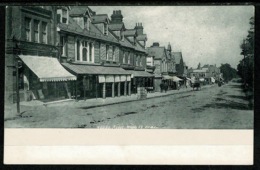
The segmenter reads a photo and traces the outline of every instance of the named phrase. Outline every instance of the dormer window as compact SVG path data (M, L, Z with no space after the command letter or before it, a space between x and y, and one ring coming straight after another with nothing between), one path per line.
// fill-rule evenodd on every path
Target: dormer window
M66 23L67 25L68 17L68 11L66 9L62 9L62 23Z
M63 23L68 24L68 16L69 18L68 9L66 8L61 8L63 9L58 9L57 12L59 19L60 23Z

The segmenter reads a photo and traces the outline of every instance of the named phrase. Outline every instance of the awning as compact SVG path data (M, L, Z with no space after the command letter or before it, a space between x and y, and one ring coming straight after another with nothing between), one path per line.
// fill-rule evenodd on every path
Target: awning
M192 81L191 80L191 79L187 77L186 76L186 80Z
M50 82L63 81L76 80L76 76L75 76L70 73L65 69L62 66L57 59L58 58L45 57L26 55L19 55L19 56L24 63L29 67L34 74L36 74L40 81L41 82Z
M161 76L163 77L163 80L172 80L174 78L172 76L166 75Z
M206 80L203 78L198 79L203 82L204 81Z
M174 76L173 75L172 80L176 82L181 81L183 80L177 77L178 76Z
M132 79L134 77L154 77L154 75L149 73L145 71L128 71L131 75Z
M78 74L84 74L101 75L129 75L132 73L129 73L123 69L119 67L108 67L97 65L90 65L78 64L62 63L63 66L67 69L73 73Z

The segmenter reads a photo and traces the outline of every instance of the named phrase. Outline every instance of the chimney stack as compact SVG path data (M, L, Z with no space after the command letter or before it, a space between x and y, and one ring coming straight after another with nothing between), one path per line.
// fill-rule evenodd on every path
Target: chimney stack
M123 17L121 13L121 10L114 10L112 15L111 16L111 23L122 23L123 21Z

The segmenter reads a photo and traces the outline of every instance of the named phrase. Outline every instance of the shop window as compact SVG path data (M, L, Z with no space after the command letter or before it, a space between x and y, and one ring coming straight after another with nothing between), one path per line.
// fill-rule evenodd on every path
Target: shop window
M39 21L38 20L34 20L34 42L39 42Z
M25 18L25 31L26 41L31 41L31 19L29 18Z
M47 44L47 23L46 22L42 22L42 42L45 44Z

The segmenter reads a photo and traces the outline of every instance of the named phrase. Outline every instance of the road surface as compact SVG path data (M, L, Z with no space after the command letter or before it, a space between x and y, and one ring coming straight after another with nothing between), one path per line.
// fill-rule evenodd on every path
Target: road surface
M47 107L35 110L30 110L24 113L21 117L5 121L5 127L42 128L152 128L175 129L253 129L253 110L248 109L248 103L239 83L231 82L221 87L215 85L207 88L202 87L201 91L188 91L178 94L167 96L136 101L93 108L75 107L58 106L52 107Z

